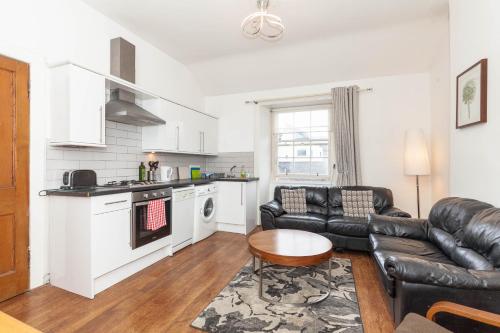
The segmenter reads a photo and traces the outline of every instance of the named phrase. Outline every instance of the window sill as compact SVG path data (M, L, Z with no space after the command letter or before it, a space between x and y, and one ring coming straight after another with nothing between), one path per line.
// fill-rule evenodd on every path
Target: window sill
M305 178L301 179L297 178L292 179L288 178L278 178L274 180L274 184L293 185L326 185L333 186L334 182L330 180L326 179L317 179Z

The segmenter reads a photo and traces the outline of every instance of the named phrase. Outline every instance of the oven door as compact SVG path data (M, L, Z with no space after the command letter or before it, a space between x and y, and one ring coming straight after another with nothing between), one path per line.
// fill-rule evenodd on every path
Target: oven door
M171 235L171 227L172 223L171 218L171 196L163 199L165 202L165 209L166 225L156 230L150 230L146 229L148 216L148 201L137 202L132 204L131 236L131 243L132 249L134 249L157 240Z

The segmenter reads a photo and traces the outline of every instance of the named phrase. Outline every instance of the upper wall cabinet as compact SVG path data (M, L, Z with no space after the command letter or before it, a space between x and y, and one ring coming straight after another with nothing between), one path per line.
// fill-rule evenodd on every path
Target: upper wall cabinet
M142 148L144 152L163 152L206 155L213 155L217 154L217 119L212 117L175 104L165 100L159 100L152 103L141 105L149 111L166 121L166 125L142 127Z
M67 64L51 69L51 91L50 95L51 119L50 143L53 145L105 147L105 104L106 100L105 85L105 77L71 64Z

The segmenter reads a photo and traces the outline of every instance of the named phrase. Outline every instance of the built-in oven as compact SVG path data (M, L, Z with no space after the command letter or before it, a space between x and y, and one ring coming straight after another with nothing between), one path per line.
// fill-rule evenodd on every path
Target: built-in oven
M133 250L144 245L168 236L171 235L172 225L172 188L162 188L160 189L137 192L132 192L132 209L131 232L131 244ZM148 223L148 210L151 214L155 214L155 218L164 214L166 224L156 228L151 228L151 219ZM154 200L161 200L160 202L152 203L152 208L148 209L148 205Z

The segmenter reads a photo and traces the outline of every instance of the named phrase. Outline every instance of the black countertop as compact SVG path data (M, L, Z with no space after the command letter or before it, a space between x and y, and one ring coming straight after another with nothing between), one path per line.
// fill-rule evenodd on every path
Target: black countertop
M215 181L244 182L249 182L256 181L260 178L253 177L251 178L228 178L206 179L195 179L197 180L189 179L175 180L156 184L132 187L97 187L89 189L58 189L46 190L46 195L64 196L83 197L87 197L98 196L131 192L137 192L162 188L175 188L184 187L192 185L202 185L211 183Z

